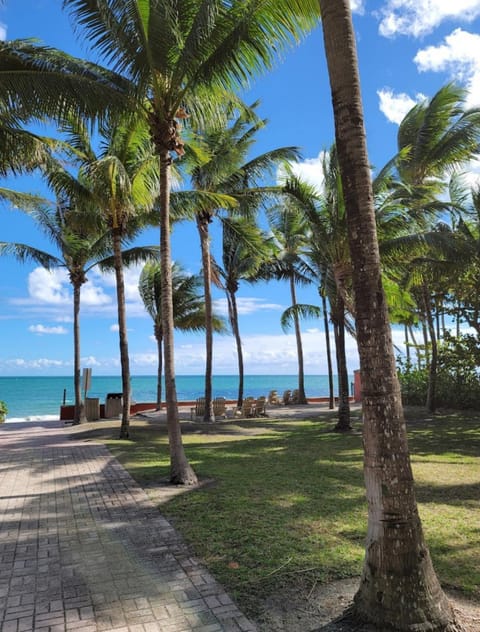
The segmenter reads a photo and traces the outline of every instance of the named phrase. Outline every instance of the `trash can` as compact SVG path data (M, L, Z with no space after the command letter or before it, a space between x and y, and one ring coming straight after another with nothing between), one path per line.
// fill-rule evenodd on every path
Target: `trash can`
M85 415L88 421L94 421L100 419L100 402L99 398L85 398Z
M105 417L108 418L117 417L122 414L123 402L123 393L109 393L106 395L105 408Z

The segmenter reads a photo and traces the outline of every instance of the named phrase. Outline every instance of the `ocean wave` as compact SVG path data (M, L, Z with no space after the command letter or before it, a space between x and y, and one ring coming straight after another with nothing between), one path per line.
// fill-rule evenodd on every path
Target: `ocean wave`
M6 418L5 423L28 422L35 422L56 421L60 420L58 415L38 415L36 416L18 417Z

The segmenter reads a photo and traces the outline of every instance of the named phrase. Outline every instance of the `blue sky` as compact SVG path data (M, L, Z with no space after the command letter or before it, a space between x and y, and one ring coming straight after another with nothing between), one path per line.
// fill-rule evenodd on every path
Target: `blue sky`
M356 0L353 4L370 161L378 169L395 153L398 123L417 100L432 96L443 84L453 79L469 88L469 105L480 105L480 0L389 0L385 2ZM48 273L34 265L22 265L7 257L0 260L0 375L67 375L72 373L72 347L71 290L63 270ZM298 145L303 151L302 173L318 183L319 155L333 143L331 103L320 28L267 74L253 83L246 97L249 101L261 99L260 114L270 122L258 137L255 153L286 145ZM243 285L238 292L246 374L292 374L297 370L294 334L281 331L280 314L290 303L286 283L253 286ZM82 293L82 365L99 374L119 374L119 358L113 278L92 271ZM76 39L67 15L60 10L61 2L53 0L7 0L0 9L0 39L34 38L77 55L88 56L88 46ZM144 312L137 288L139 269L126 272L127 285L129 344L132 374L155 374L157 359L150 318ZM1 240L22 242L46 249L52 248L26 216L1 206ZM176 369L178 374L202 374L204 366L204 344L202 335L176 333ZM321 325L313 320L302 323L306 373L326 373L325 344ZM173 235L173 257L191 272L199 271L200 251L195 227L183 224ZM233 337L222 336L215 339L214 373L233 374L237 371ZM26 191L45 192L38 178L28 177L1 182L1 186L13 186ZM359 367L354 342L348 341L349 371ZM298 291L300 302L317 303L316 289ZM158 231L152 229L142 237L142 243L158 244ZM215 292L218 310L226 310L222 294ZM394 340L401 346L402 333L395 331Z

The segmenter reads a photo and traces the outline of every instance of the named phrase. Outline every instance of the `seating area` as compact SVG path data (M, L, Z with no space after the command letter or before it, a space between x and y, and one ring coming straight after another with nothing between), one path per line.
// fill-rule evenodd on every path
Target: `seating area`
M215 419L224 419L229 417L244 418L267 417L267 407L284 406L298 403L299 399L299 393L298 389L290 390L285 390L281 398L278 394L277 390L272 389L267 396L262 396L255 398L251 396L245 397L240 409L233 408L229 410L227 407L227 401L225 397L216 397L213 401L213 406ZM205 413L205 398L200 396L190 410L190 419L193 420L204 417Z
M227 402L225 397L218 397L213 400L213 409L215 418L227 418ZM198 418L203 418L205 414L205 397L199 397L196 401L195 406L191 407L190 412L190 419L194 420Z

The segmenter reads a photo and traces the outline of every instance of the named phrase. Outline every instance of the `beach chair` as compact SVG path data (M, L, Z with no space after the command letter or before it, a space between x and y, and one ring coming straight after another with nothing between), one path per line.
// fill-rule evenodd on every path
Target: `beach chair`
M296 390L293 390L289 403L292 404L298 404L299 402L299 389L294 389Z
M253 417L267 416L266 411L266 398L265 396L261 396L255 400L253 408Z
M197 398L196 403L194 407L191 407L190 414L191 420L193 420L198 417L203 417L205 413L205 397L199 397L201 398Z
M273 406L276 405L280 405L281 403L280 399L276 390L272 390L269 392L268 399L268 404Z
M254 412L255 406L255 400L254 398L249 396L244 399L242 404L241 411L241 417L246 417L244 418L252 417Z
M284 405L288 405L290 403L291 397L291 390L287 390L283 392L282 402Z
M223 417L224 419L227 415L226 400L224 397L218 397L213 400L213 406L214 414L215 418L219 417Z

